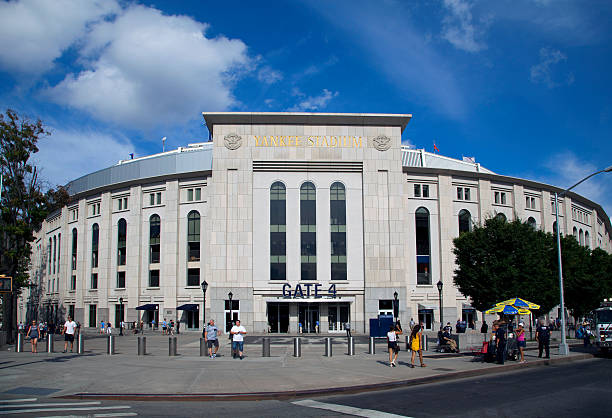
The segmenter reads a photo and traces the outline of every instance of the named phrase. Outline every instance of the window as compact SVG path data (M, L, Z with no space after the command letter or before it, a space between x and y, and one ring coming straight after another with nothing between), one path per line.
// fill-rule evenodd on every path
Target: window
M117 273L117 280L116 287L121 289L125 288L126 282L126 272L124 271L120 271L118 272Z
M495 204L507 205L506 193L504 192L495 191L494 194L494 200Z
M200 269L198 268L189 268L187 272L187 286L199 286L200 284Z
M470 189L468 188L464 188L464 200L468 201L471 200L470 191Z
M232 300L230 308L230 301L225 299L224 304L224 313L225 327L225 331L227 334L230 330L234 322L240 318L240 305L239 300Z
M126 265L126 256L127 248L126 244L127 240L127 224L126 220L122 218L118 222L118 242L117 246L118 250L117 255L117 265Z
M99 228L98 224L94 224L92 227L92 268L97 268L98 266L98 257L99 235Z
M48 257L48 274L51 274L52 268L52 239L50 236L49 240L47 253Z
M97 327L97 320L96 316L97 310L97 306L95 305L89 305L89 327L93 328Z
M71 277L70 288L72 291L76 290L76 275L73 274Z
M536 199L533 197L526 196L526 208L531 209L536 209Z
M582 229L580 229L579 234L579 243L582 247L584 244L584 233Z
M430 269L430 233L429 212L425 207L421 207L416 210L415 217L416 236L417 264L417 285L426 285L431 284Z
M187 236L188 252L188 261L200 261L200 214L196 211L191 211L188 215L188 232Z
M156 205L155 204L155 195L154 193L150 193L150 206Z
M150 270L149 273L149 287L159 287L160 283L160 271L158 270Z
M98 287L98 273L92 273L91 275L91 279L90 288L93 289L97 289Z
M464 200L469 201L470 199L470 189L466 187L457 187L457 199L460 200Z
M161 226L160 217L157 215L152 215L149 222L150 230L150 263L160 263L160 234Z
M573 230L573 235L576 240L577 242L578 240L578 231L577 227L574 227Z
M502 213L498 213L495 217L497 219L504 222L508 220L507 219L506 216Z
M379 305L378 314L381 315L393 315L393 302L392 298L387 300L379 300Z
M156 195L156 201L157 205L161 205L161 197L162 193L161 192L157 192Z
M300 193L300 205L301 243L301 280L316 280L316 190L314 184L310 182L306 182L301 186Z
M466 232L470 232L472 227L471 216L470 212L464 209L459 212L458 218L459 224L459 233Z
M429 197L429 185L422 185L422 197L427 198Z
M585 241L584 245L588 248L590 248L591 247L590 242L590 235L588 231L585 231L585 233L584 237Z
M537 227L537 224L535 218L531 217L529 217L526 223L534 229L538 228Z
M201 199L201 188L189 188L191 189L187 189L187 201L200 201Z
M195 199L196 201L200 201L201 199L201 188L196 188L195 191Z
M53 274L57 273L56 272L56 263L57 245L56 236L54 236L53 239Z
M193 201L194 199L194 189L188 189L187 192L187 201Z
M286 280L286 190L284 184L280 182L274 182L270 189L270 280Z
M61 234L62 233L58 234L58 245L57 264L57 270L58 276L60 273L60 269L61 265L60 261L61 253ZM58 283L58 289L59 287L59 281Z
M457 199L459 200L463 200L463 188L459 187L457 187Z
M72 231L72 262L71 264L72 270L76 270L77 266L77 230L75 227Z
M78 220L78 208L77 208L70 210L71 221L75 221Z
M331 239L331 280L347 280L346 221L346 194L344 185L338 182L334 182L330 189L330 207Z
M90 212L91 216L99 215L100 213L100 203L94 203L90 205Z
M118 210L120 211L123 210L127 210L128 208L128 199L126 196L125 198L121 198L117 199Z
M419 184L415 184L414 187L414 196L417 197L421 197L421 185Z

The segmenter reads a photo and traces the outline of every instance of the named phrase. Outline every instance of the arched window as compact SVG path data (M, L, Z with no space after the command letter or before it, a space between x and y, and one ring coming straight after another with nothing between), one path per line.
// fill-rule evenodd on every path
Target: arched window
M339 182L334 182L330 189L330 212L331 246L331 280L347 280L346 235L346 194L344 185Z
M502 213L498 213L495 217L497 219L506 222L504 221L508 221L507 220L506 216Z
M578 239L578 230L575 226L573 229L573 234L574 238L578 241L579 237Z
M585 246L590 249L591 248L590 241L590 235L588 231L585 231L584 240L585 238Z
M430 263L430 231L429 212L425 207L421 207L416 210L415 217L416 240L417 272L417 284L431 284Z
M537 223L535 219L533 217L529 217L527 221L527 224L533 228L536 229L537 227Z
M99 236L99 227L97 223L92 225L92 268L97 268L98 266L98 258Z
M310 182L305 182L300 189L300 218L301 232L300 236L301 242L301 280L316 280L316 190L314 184Z
M53 239L53 274L55 274L56 270L56 263L57 245L56 236L54 236Z
M61 260L60 261L61 255L61 233L59 233L58 236L58 245L57 264L57 271L58 275L60 274ZM58 281L58 290L59 288L59 279Z
M71 264L72 270L76 270L77 266L77 229L73 227L72 234L72 260Z
M188 252L188 261L192 262L195 261L200 261L200 214L196 211L190 211L187 218L188 226L187 236Z
M270 280L286 280L286 190L285 185L281 182L274 182L270 189Z
M469 211L465 209L462 209L459 213L458 217L459 223L459 233L466 232L470 232L472 228L472 226L471 215Z
M580 229L579 232L579 243L580 245L584 245L584 233L582 229Z
M161 224L160 217L155 214L151 216L149 221L150 243L150 263L154 264L160 262L160 240Z
M127 223L125 219L121 218L118 222L117 249L117 265L126 265L127 239Z
M48 250L47 254L48 256L48 274L50 275L52 272L52 249L53 251L52 243L52 239L50 236L48 246Z

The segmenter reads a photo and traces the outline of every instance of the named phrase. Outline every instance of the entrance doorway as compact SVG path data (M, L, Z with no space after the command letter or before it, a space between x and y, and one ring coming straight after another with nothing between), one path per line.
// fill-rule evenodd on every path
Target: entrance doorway
M196 311L184 311L186 312L187 320L187 328L190 329L198 329L199 327L199 310L194 310Z
M268 315L267 313L268 321L268 333L289 333L289 303L268 303L267 305Z
M298 322L301 324L303 333L316 333L319 325L319 303L303 303L299 305L299 318Z
M145 311L144 320L145 325L151 326L153 319L155 322L155 328L159 327L159 312L160 311L157 310L153 311Z
M342 303L338 304L328 304L328 316L329 332L341 332L345 330L345 324L350 322L350 305L347 303Z
M419 322L423 322L425 330L432 330L433 326L433 310L426 309L428 310L422 309L424 310L419 310Z
M474 325L477 319L476 313L475 309L465 309L465 307L462 311L462 321L466 321L467 327L474 329Z

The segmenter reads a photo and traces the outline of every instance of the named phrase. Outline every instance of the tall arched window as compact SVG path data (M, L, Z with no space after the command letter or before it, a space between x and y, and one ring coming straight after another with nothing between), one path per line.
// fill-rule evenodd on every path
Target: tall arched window
M301 233L300 237L301 241L301 280L316 280L316 190L314 184L310 182L306 182L301 186L300 193L300 217Z
M578 240L578 230L575 226L573 229L573 235L576 240L577 242Z
M431 284L430 263L430 231L429 212L425 207L421 207L416 210L415 217L416 241L417 271L417 284Z
M505 215L506 214L501 213L499 213L494 217L497 219L503 221L507 221L507 219Z
M117 265L126 265L127 247L127 223L125 219L121 218L118 222L117 248Z
M585 246L590 249L591 248L590 243L590 235L588 231L585 231L584 240L585 238Z
M346 194L344 185L339 182L334 182L330 189L330 207L331 251L331 280L347 280L346 224Z
M200 261L200 214L196 211L190 211L187 218L188 220L187 242L188 246L188 261Z
M584 245L584 233L582 229L580 229L579 232L579 241L580 245Z
M161 224L160 217L155 214L151 216L149 221L150 237L150 263L160 263L160 240Z
M536 229L537 227L537 223L534 217L529 217L527 221L527 224L533 228Z
M276 182L272 184L270 191L270 280L286 280L286 189L284 184L280 182Z
M56 263L57 245L56 236L54 236L53 239L53 274L57 273L56 272Z
M58 236L58 245L57 264L57 271L58 275L60 274L61 260L60 261L61 255L61 233L59 233ZM59 279L58 281L58 290L59 288Z
M52 239L50 236L48 246L48 253L47 251L48 259L48 274L49 276L52 272L52 249L53 251L52 243Z
M471 215L469 211L465 209L463 209L459 212L458 216L459 226L459 233L466 232L470 232L472 227L471 220Z
M71 264L72 270L76 270L77 266L77 230L75 227L72 231L72 257Z
M99 236L99 227L97 223L92 225L92 268L97 268L98 266L98 258Z

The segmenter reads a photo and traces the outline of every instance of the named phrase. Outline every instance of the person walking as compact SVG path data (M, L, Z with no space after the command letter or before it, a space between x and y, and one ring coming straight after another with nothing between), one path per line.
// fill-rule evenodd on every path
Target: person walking
M387 334L389 357L389 367L395 367L397 366L396 362L398 358L399 349L398 338L398 331L397 328L391 325ZM401 330L399 332L401 335Z
M30 338L31 345L31 349L32 353L37 353L37 344L39 337L39 330L35 320L34 320L31 325L28 329L26 336L28 338Z
M100 329L99 334L102 335L105 333L105 324L104 320L101 320L100 325Z
M236 320L235 325L231 328L230 333L232 337L232 346L233 358L235 359L238 354L240 359L243 360L243 344L244 338L243 336L247 333L245 327L242 326L240 320Z
M526 362L524 358L524 351L526 347L526 337L525 333L524 324L523 322L520 322L516 331L516 335L517 343L519 349L520 355L520 363L524 363Z
M167 333L167 322L165 317L162 323L162 335L166 335Z
M411 362L410 367L414 369L414 362L416 354L418 353L421 367L426 367L423 361L422 345L422 341L421 341L423 337L422 332L422 327L419 323L413 327L410 337L409 344L412 352L411 355Z
M76 330L77 326L76 321L75 323L69 315L64 325L62 332L65 337L65 341L63 353L67 352L68 343L70 343L70 351L73 352L74 337Z
M219 343L218 339L219 331L215 324L214 319L211 319L207 325L204 330L204 338L207 345L209 357L212 359L216 357L217 352L219 348ZM214 351L212 350L214 346Z
M540 323L536 330L536 338L538 342L538 353L539 351L538 357L541 358L544 350L546 355L545 358L550 358L550 326L545 325L544 320L540 320Z

